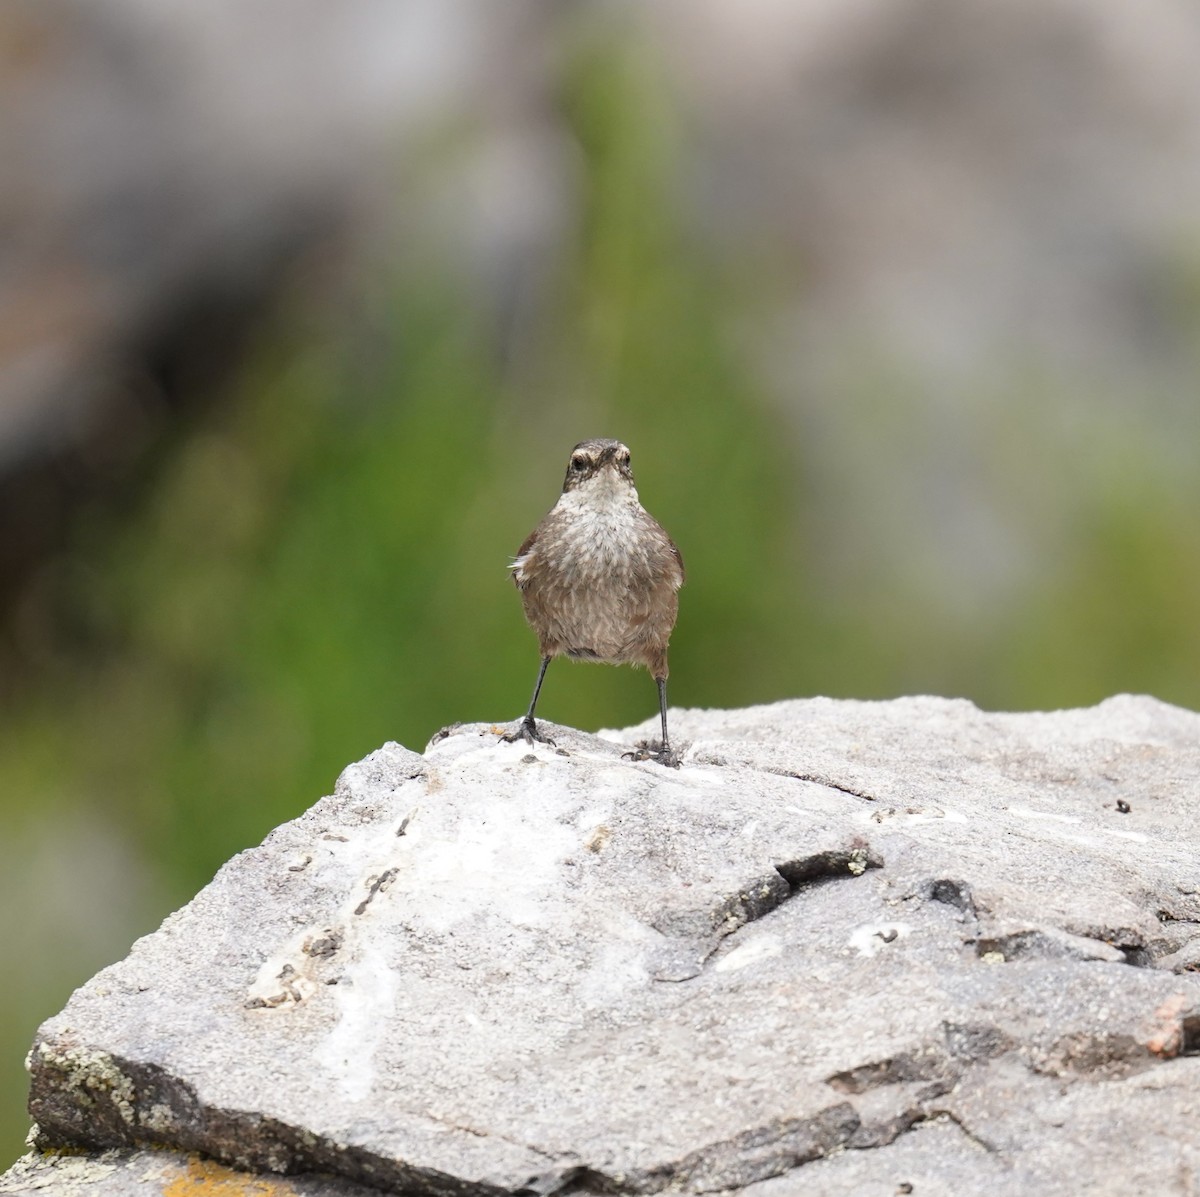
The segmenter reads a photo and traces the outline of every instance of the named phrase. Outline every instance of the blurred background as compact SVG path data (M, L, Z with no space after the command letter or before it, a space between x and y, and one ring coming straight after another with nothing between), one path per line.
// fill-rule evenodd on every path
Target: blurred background
M438 726L457 720L513 720L525 710L538 659L505 565L557 494L570 446L588 435L617 436L631 445L643 501L675 535L690 568L671 660L675 706L733 706L793 696L963 695L990 709L1087 705L1124 689L1200 706L1200 411L1200 12L1186 0L1017 0L985 7L944 0L659 0L654 4L460 0L192 0L8 0L0 9L0 771L0 1166L18 1154L26 1127L23 1056L39 1021L209 879L219 864L331 790L340 768L391 738L419 751ZM558 664L550 671L540 713L585 728L630 724L655 713L654 687L644 673Z

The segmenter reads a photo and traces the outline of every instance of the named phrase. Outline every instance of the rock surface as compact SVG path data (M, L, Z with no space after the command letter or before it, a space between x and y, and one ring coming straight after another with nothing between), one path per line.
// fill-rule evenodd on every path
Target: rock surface
M140 1148L196 1152L254 1172L333 1174L301 1192L350 1194L357 1183L417 1194L714 1191L916 1194L1197 1192L1200 1176L1200 840L1194 809L1200 777L1200 716L1150 699L1119 696L1086 711L988 715L966 702L919 697L884 703L796 701L730 712L676 711L671 725L687 748L679 772L621 758L632 736L553 729L560 750L499 744L492 726L460 726L438 736L422 757L391 743L345 771L333 795L230 862L194 901L80 990L40 1031L29 1058L39 1148L0 1183L0 1192L70 1191L54 1177L61 1147L122 1148L121 1169L185 1166Z
M162 1150L155 1151L110 1149L90 1155L58 1152L33 1154L25 1157L0 1179L0 1193L71 1197L77 1193L84 1197L377 1197L377 1192L337 1177L254 1175L239 1171L203 1157Z

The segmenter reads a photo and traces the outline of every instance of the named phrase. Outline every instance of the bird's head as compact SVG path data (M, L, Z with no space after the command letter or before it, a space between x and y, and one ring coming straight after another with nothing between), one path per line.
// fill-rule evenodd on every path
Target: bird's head
M629 449L619 441L608 439L591 439L579 443L573 448L564 479L563 492L633 488L634 481L630 463L631 457Z

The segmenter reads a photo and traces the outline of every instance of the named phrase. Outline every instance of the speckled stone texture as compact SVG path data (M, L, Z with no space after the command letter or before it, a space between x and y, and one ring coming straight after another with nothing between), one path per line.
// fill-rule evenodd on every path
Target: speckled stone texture
M196 1154L187 1155L167 1150L111 1149L92 1153L53 1151L26 1155L0 1179L0 1193L7 1197L374 1197L379 1192L335 1176L254 1174L236 1170Z
M497 743L498 727L459 726L439 735L422 756L391 743L345 771L333 795L230 862L194 901L80 990L40 1031L30 1056L38 1147L122 1148L122 1167L157 1168L155 1148L198 1153L255 1173L325 1173L330 1195L361 1184L422 1195L746 1190L767 1197L789 1194L1056 1194L1200 1192L1200 716L1146 698L1119 696L1085 711L988 715L966 702L919 697L883 703L794 701L740 711L673 711L684 766L677 772L620 755L645 728L594 736L551 727L559 749ZM63 1157L34 1155L0 1183L0 1193L71 1192L51 1173Z

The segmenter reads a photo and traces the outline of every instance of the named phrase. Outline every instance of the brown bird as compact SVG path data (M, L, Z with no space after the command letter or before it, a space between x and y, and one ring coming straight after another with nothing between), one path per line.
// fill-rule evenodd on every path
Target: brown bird
M626 445L614 440L594 439L581 442L572 451L560 498L519 549L511 570L522 599L526 619L538 637L542 660L529 708L516 731L503 739L551 742L537 730L534 713L548 664L554 656L647 667L657 684L662 726L661 748L654 751L644 748L630 755L678 768L668 737L666 688L668 642L678 614L678 590L686 578L681 554L665 530L640 505Z

